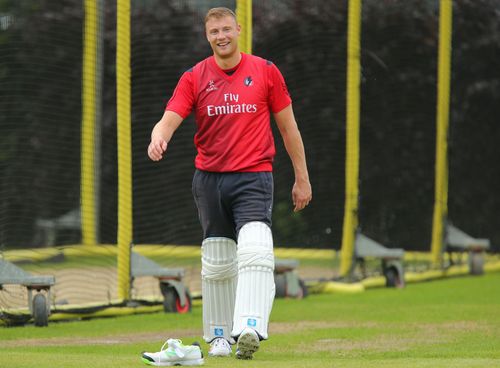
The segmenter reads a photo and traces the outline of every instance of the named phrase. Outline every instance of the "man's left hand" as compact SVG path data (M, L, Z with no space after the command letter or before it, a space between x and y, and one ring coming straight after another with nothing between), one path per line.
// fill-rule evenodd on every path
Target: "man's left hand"
M292 191L292 198L294 206L294 212L297 212L305 208L309 204L312 199L312 190L310 182L307 180L305 181L296 181L293 186Z

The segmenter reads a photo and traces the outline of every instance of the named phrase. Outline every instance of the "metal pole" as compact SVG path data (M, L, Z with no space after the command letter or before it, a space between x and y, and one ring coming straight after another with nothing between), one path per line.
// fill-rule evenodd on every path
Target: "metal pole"
M359 176L359 131L360 89L360 48L361 26L361 17L362 7L361 0L350 0L348 14L348 34L347 57L347 86L346 117L346 139L345 198L343 232L340 262L340 276L347 276L352 266L355 243L355 234L358 224L358 200L359 190L358 186Z
M452 0L440 0L439 42L438 67L438 83L437 90L438 96L436 118L436 152L435 175L435 193L432 234L431 253L433 266L438 267L442 264L442 258L444 238L444 230L448 212L448 168L447 145L449 117L450 80L451 58L452 11Z
M117 0L117 52L116 57L117 79L117 133L118 167L118 232L117 236L118 258L118 294L120 299L128 300L130 296L130 246L132 242L132 192L131 147L131 89L130 80L131 76L130 61L131 52L130 47L130 0Z

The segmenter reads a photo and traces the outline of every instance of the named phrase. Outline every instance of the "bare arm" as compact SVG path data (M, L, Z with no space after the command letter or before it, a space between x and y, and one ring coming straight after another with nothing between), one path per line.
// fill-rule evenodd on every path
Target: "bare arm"
M281 135L283 139L285 147L293 165L295 176L295 182L292 189L292 197L295 208L294 209L295 212L299 211L306 207L312 199L312 191L308 173L303 142L294 117L292 106L290 105L279 112L274 114L275 119Z
M156 124L152 131L151 136L151 141L148 148L148 155L152 161L158 161L162 159L165 152L167 148L168 144L174 133L177 128L179 127L183 120L183 118L175 112L166 110L163 116L160 121Z

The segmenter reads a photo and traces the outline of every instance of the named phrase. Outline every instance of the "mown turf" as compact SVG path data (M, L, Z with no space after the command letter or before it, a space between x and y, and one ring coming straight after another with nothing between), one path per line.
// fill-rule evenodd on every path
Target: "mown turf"
M377 289L350 295L313 295L303 300L276 300L272 315L271 338L265 342L253 361L207 358L205 367L339 367L433 367L500 367L500 273L476 277L463 277L410 285L403 290ZM158 350L166 337L182 337L185 342L201 341L201 308L196 307L190 315L166 315L161 313L114 318L51 324L48 328L36 328L31 326L11 328L0 328L0 367L142 367L139 357L141 350Z

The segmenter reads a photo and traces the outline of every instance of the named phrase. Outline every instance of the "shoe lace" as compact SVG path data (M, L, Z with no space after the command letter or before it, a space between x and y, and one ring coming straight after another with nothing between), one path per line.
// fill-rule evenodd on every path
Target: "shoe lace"
M169 339L162 345L161 349L161 353L169 348L172 348L176 354L180 357L184 357L185 353L182 350L183 344L182 346L182 341L178 339ZM166 348L164 347L167 346Z
M212 343L213 348L218 348L220 347L227 348L229 347L229 343L223 338L218 338L214 340L213 345Z

